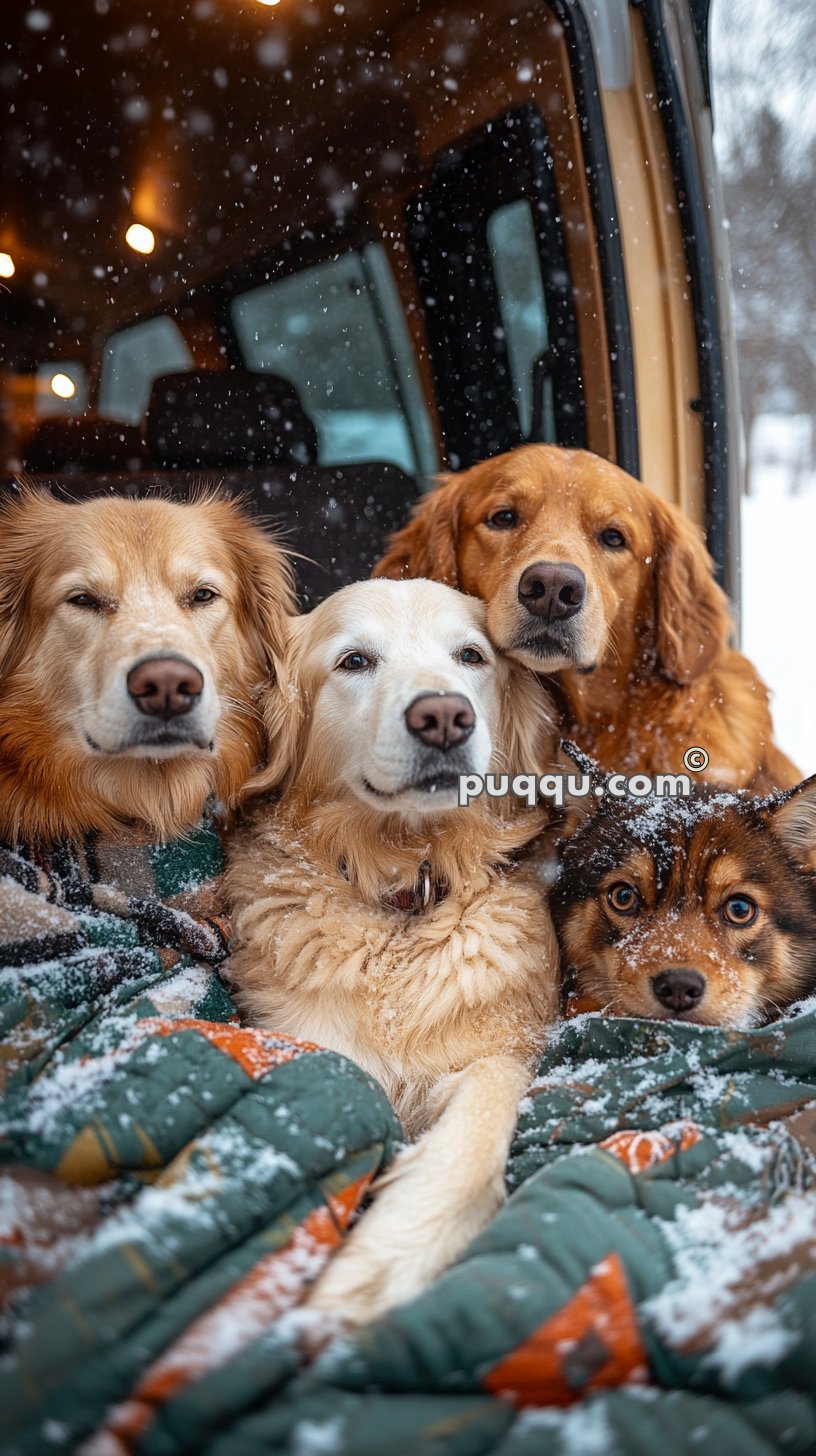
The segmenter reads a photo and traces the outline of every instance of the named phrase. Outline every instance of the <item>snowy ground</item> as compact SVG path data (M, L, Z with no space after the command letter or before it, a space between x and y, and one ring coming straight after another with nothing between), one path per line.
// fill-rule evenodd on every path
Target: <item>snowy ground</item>
M743 500L742 516L742 647L771 689L777 741L805 774L816 773L816 475L798 468L798 461L792 457L797 432L795 419L786 422L782 431L780 418L765 417L760 426L751 496ZM794 484L798 493L789 493Z

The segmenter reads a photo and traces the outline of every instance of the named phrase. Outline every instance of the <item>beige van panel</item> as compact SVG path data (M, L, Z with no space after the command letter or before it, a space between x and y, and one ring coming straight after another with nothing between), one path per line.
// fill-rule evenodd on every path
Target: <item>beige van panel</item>
M632 11L633 75L630 89L601 92L610 155L615 180L628 294L636 386L641 477L664 497L675 502L701 526L705 521L702 417L690 404L700 396L693 308L674 184L641 18Z

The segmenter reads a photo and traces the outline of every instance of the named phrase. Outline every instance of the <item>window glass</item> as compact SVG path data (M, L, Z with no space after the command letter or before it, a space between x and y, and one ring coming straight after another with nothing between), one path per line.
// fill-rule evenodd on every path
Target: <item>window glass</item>
M249 368L279 374L297 386L304 408L318 431L320 464L339 464L372 460L390 461L413 473L435 469L436 461L432 435L420 389L409 338L384 250L373 244L359 252L349 253L252 290L232 300L231 317L244 361Z
M529 439L533 422L535 364L546 353L548 342L546 303L538 247L530 204L525 198L503 205L487 221L487 233L515 399L522 436ZM539 404L543 419L536 438L554 441L556 437L551 383L542 381L535 384L544 392Z
M193 363L192 355L177 324L170 317L162 316L149 319L118 332L109 339L104 351L100 382L98 407L100 415L131 424L139 424L145 417L154 380L162 376L191 368Z
M585 414L574 297L569 275L546 126L537 107L528 104L495 117L462 143L439 151L428 179L406 203L405 216L409 258L414 266L436 387L438 413L447 464L458 470L536 438L577 446L585 444Z

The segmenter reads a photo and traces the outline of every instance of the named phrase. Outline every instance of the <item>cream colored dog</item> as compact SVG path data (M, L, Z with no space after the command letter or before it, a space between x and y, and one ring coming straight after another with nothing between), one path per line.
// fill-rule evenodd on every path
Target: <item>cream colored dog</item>
M521 1097L557 1010L557 951L543 894L532 870L507 860L540 826L539 816L499 817L495 800L457 807L459 774L536 770L546 699L532 674L496 654L485 632L485 606L438 583L367 581L340 591L307 617L293 622L282 694L270 699L270 739L277 753L264 782L286 781L278 807L263 811L232 849L229 882L238 944L231 971L251 1021L337 1050L367 1069L386 1089L415 1143L401 1152L380 1184L377 1199L313 1292L309 1305L359 1323L416 1294L457 1256L497 1209L504 1196L503 1171Z

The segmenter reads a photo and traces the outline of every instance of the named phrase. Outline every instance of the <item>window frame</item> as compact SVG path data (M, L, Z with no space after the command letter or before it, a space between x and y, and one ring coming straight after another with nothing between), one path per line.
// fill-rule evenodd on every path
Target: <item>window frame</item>
M716 264L710 229L711 198L706 199L700 186L700 168L690 119L678 79L679 65L673 56L660 0L642 0L642 16L677 199L693 306L700 394L696 407L702 417L704 496L706 543L715 564L715 576L732 600L739 603L740 545L738 444L732 440L729 425L739 418L738 389L733 362L727 361L723 344L723 322ZM690 0L694 45L705 99L711 104L705 24L709 6L705 0Z
M364 277L372 282L368 296L380 331L380 340L387 358L396 396L417 461L416 476L421 480L439 469L439 461L433 419L434 401L428 399L421 385L422 371L415 340L403 307L399 280L393 267L386 242L363 209L348 227L334 229L317 227L295 245L290 239L255 254L208 284L215 326L225 345L228 366L248 368L231 313L233 303L246 293L332 262L346 255L357 254ZM396 331L382 304L382 297L376 275L365 255L365 249L372 245L380 247L385 255L385 264L389 268L395 297L399 299L404 340L410 347L416 373L413 382L405 378L395 336ZM420 419L416 403L420 405L424 419Z
M551 379L557 442L580 447L586 442L586 423L577 316L565 240L559 223L560 205L553 174L551 146L543 117L533 102L509 106L437 153L422 185L406 199L403 212L407 245L418 283L437 392L437 402L446 452L455 469L469 466L481 459L526 443L520 431L499 297L498 279L492 264L488 230L490 218L506 204L526 198L530 205L540 264L548 332ZM476 289L482 310L489 299L492 311L481 313L482 334L492 342L494 368L489 381L456 323ZM471 215L480 222L475 241L481 277L463 273L464 296L450 298L451 276L444 264L457 241L463 246ZM459 170L461 195L449 210L449 225L443 219L436 235L436 258L426 245L435 228L434 204ZM501 173L502 137L507 136L516 147L510 168ZM490 179L489 209L476 210L473 199L485 195L479 173ZM467 391L482 390L477 419ZM447 294L448 313L438 307L438 296ZM564 338L563 349L552 344L554 334Z
M621 468L638 479L640 475L635 367L626 276L614 180L606 138L606 130L591 32L580 5L573 0L541 0L556 16L562 26L580 123L581 138L602 291L612 389L612 409L615 437L615 461Z

